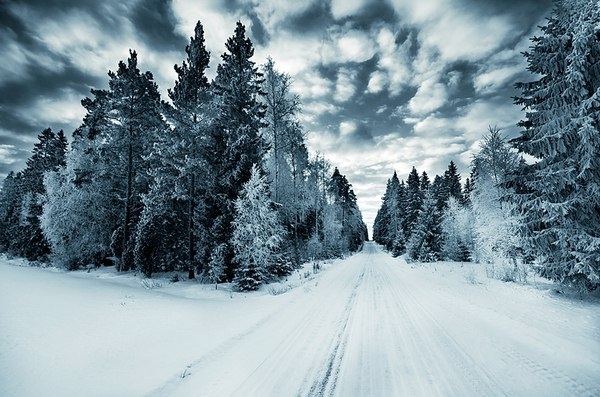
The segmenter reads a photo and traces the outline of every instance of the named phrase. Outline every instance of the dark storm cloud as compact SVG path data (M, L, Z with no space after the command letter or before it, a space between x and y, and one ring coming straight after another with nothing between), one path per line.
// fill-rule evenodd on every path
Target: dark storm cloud
M365 122L360 122L356 127L356 129L352 136L354 142L370 143L373 141L373 136L371 127Z
M254 40L258 45L265 46L267 45L270 39L270 35L265 26L256 12L253 10L246 13L249 18L250 18L251 22L251 33Z
M145 0L136 4L131 10L131 21L133 24L136 32L149 46L158 50L167 50L184 48L187 43L187 38L177 33L176 28L177 21L171 7L172 0Z
M297 15L292 15L283 22L279 28L286 29L297 33L304 34L318 32L322 32L328 25L332 23L333 19L327 2L315 1L304 11Z
M8 107L19 107L31 105L33 101L42 97L52 97L60 94L64 89L70 89L84 96L89 94L90 88L106 85L108 77L104 78L94 75L89 74L71 65L67 65L61 70L57 71L39 68L35 71L31 65L32 70L28 73L26 78L16 81L9 81L4 83L0 83L0 91L2 94L0 97L0 105Z
M56 117L57 115L40 113L43 109L32 110L38 100L52 98L59 100L66 95L70 89L78 100L90 95L90 87L96 86L99 82L97 76L91 76L73 67L69 67L59 73L41 69L25 80L8 82L0 86L0 128L12 132L17 139L11 143L9 137L1 137L0 144L13 144L19 147L23 145L23 141L30 139L45 128L54 126L43 120L48 117ZM62 125L66 128L74 129L76 125ZM78 106L78 102L74 102L71 106Z
M19 40L19 44L23 46L30 47L34 46L38 43L33 38L31 33L24 22L13 13L8 3L0 2L0 29L9 32L9 36L15 40ZM0 45L5 45L8 43L4 43Z
M33 132L39 129L38 132L42 130L38 124L32 122L30 117L33 116L27 114L21 115L17 115L14 108L5 108L4 106L0 106L0 128L11 132L14 135L6 136L0 136L0 144L15 144L22 143L23 138L31 137Z
M35 25L37 19L61 19L67 11L78 11L90 15L95 20L107 28L107 34L111 32L110 28L119 28L122 16L127 14L128 6L127 2L120 3L120 2L85 0L36 0L18 1L3 2L0 6L1 14L9 14L18 19L18 24L25 28L28 25ZM26 14L32 19L23 21L15 16L15 10L26 10ZM0 21L4 22L0 15ZM25 31L32 30L26 28Z
M534 0L530 1L516 0L463 0L466 8L478 10L481 15L487 15L510 14L512 18L519 20L523 24L534 24L538 22L539 16L548 14L553 5L553 0Z
M388 24L393 24L398 21L398 17L393 7L386 2L381 0L373 2L363 9L360 13L343 18L340 22L345 23L350 27L354 29L369 30L373 25Z

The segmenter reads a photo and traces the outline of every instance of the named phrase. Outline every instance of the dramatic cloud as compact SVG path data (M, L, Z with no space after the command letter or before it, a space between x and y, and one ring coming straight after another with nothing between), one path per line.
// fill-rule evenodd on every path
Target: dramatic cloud
M182 63L185 47L198 20L204 24L207 47L211 53L209 77L214 77L226 39L232 35L237 20L243 21L255 46L255 62L262 65L270 55L280 71L290 74L294 82L293 90L302 97L302 112L298 117L304 125L310 150L323 152L353 184L367 224L371 225L387 180L395 169L403 179L413 166L432 175L443 172L450 160L456 161L462 174L468 174L470 159L478 147L478 141L489 125L501 127L509 137L519 133L515 123L524 116L509 98L515 94L513 83L530 79L521 52L526 50L551 7L551 0L314 0L310 1L180 0L116 1L32 0L25 2L0 2L0 118L0 177L22 168L39 132L45 128L64 129L68 136L80 123L84 113L79 100L88 95L90 88L105 88L108 80L106 72L128 57L130 48L138 51L141 70L151 70L164 97L176 78L173 65Z

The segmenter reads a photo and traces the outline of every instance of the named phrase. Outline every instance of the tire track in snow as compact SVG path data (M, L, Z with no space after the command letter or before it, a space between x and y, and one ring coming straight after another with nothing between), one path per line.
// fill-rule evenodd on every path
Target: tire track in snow
M218 346L207 352L196 360L188 364L178 373L173 375L169 378L160 386L155 389L151 392L145 395L145 397L162 397L171 395L179 386L181 382L187 379L194 374L195 370L204 364L209 363L221 355L225 352L235 348L236 344L240 343L248 336L254 333L275 317L285 310L285 306L265 316L258 321L251 327L233 336L219 344Z
M354 307L359 288L365 277L365 270L364 267L356 281L349 299L339 323L341 325L341 329L337 334L334 340L328 356L328 360L322 368L319 378L314 381L307 394L309 397L317 396L332 395L336 387L341 363L344 357L344 353L348 338L348 325L349 319Z
M350 303L354 298L364 272L349 263L349 269L344 269L346 279L335 279L336 284L341 282L340 289L331 289L321 284L323 290L315 292L313 304L300 307L305 313L302 317L294 320L294 330L289 334L275 347L268 352L263 360L232 395L246 396L251 395L280 395L282 390L289 390L288 395L309 396L313 385L320 380L335 378L336 370L335 362L329 367L333 351L343 355L343 332L338 332L340 325L347 322L347 313L351 308ZM297 378L296 373L304 371L304 376ZM292 392L290 385L296 385ZM340 291L346 292L341 296Z
M180 395L210 396L219 395L259 396L282 395L278 390L290 390L283 395L292 395L303 390L299 395L308 395L309 386L315 383L315 379L322 379L327 371L328 353L341 339L338 327L347 320L348 301L352 301L364 273L352 256L346 263L340 263L323 274L314 288L303 295L300 290L293 300L266 316L249 329L225 341L184 368L147 396L152 397ZM336 366L332 365L328 375L329 385L336 375ZM235 368L229 369L228 362L234 364ZM338 347L338 354L344 350ZM187 376L180 376L185 372Z

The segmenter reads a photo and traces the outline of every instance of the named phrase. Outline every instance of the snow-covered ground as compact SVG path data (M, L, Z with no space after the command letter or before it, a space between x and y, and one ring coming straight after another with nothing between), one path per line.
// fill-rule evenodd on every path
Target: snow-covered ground
M370 242L360 254L330 264L313 279L301 274L291 276L287 284L270 288L275 293L297 286L280 295L268 294L268 287L259 293L241 294L188 281L171 284L164 281L149 290L133 275L115 275L112 270L67 273L45 269L16 266L15 261L0 261L0 396L304 396L308 395L369 396L600 396L600 303L589 299L583 301L552 292L550 283L519 285L487 279L482 265L446 263L419 265L392 258Z

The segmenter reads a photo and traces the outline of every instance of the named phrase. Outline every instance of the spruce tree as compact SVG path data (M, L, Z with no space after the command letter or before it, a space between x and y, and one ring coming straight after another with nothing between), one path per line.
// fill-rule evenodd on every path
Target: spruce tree
M461 203L462 205L466 206L470 206L471 204L471 195L473 191L473 186L472 179L470 178L466 178L463 188L462 195L463 199Z
M244 186L235 204L236 215L233 224L233 234L231 242L235 252L235 261L237 265L234 282L239 290L256 290L263 282L269 278L269 267L277 261L278 252L284 233L283 229L279 223L277 215L273 209L267 182L265 177L260 175L260 169L254 165L249 181Z
M533 81L515 85L522 93L515 98L515 103L522 106L526 117L519 125L524 128L520 136L512 142L518 150L536 158L532 164L524 165L514 177L513 186L518 189L515 199L525 220L522 230L527 243L527 254L538 259L540 274L553 280L584 285L590 289L600 286L600 117L598 110L600 103L600 40L598 33L600 9L596 0L558 1L552 15L542 30L542 35L533 39L533 48L524 54L528 63L528 70L541 77Z
M19 184L20 176L11 171L3 181L2 189L0 191L0 252L6 252L8 249L11 241L12 231L14 224L13 220L18 207L19 197Z
M407 245L407 253L411 259L423 262L433 262L439 260L441 255L442 247L441 217L431 191L429 191L425 194L422 206L420 210Z
M352 188L345 175L341 174L336 166L332 176L329 182L329 194L331 198L329 225L329 230L333 232L327 237L333 255L341 255L347 252L353 252L359 249L367 238L366 229L360 212L358 208L356 196Z
M423 192L421 189L421 181L418 173L415 167L413 167L407 179L406 192L405 198L406 202L404 206L406 209L406 215L403 220L403 232L405 237L409 239L411 235L423 203Z
M423 192L427 191L430 187L431 183L428 175L424 170L421 176L421 189Z
M383 245L395 256L400 255L404 250L405 240L403 230L403 221L405 214L404 203L405 205L405 187L404 182L399 182L396 171L393 176L388 180L386 190L382 199L382 204L378 212L374 225L374 240Z
M445 200L447 201L451 196L460 202L463 200L462 193L461 177L454 162L452 160L444 174L443 180L444 184L444 188Z

